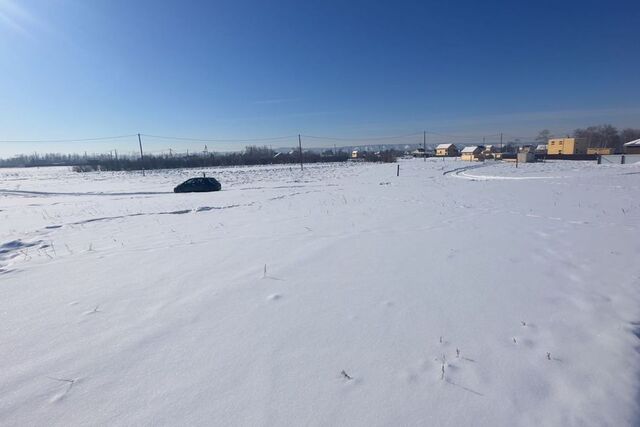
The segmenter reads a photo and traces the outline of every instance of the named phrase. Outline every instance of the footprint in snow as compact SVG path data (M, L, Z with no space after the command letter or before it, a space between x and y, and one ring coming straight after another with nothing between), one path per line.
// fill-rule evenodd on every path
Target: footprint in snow
M50 402L54 403L58 402L62 400L69 394L72 389L80 380L80 378L70 379L64 378L50 377L46 377L50 380L55 381L59 383L61 388L58 392L51 397Z
M90 310L83 313L84 316L90 315L103 312L99 309L99 305L98 305L92 310Z
M408 371L402 371L398 376L400 380L408 384L416 384L419 380L419 376L416 374L412 372Z
M446 370L454 372L460 369L458 366L452 363L447 363L446 366Z
M271 301L276 301L281 299L282 297L282 295L280 294L272 294L268 296L267 299Z

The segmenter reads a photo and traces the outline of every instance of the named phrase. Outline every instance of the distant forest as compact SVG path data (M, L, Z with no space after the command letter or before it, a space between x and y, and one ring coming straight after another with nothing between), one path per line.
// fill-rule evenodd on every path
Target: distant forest
M287 153L274 151L268 147L248 146L241 152L211 153L201 153L188 155L178 154L145 154L143 159L137 156L119 156L111 154L84 155L74 154L61 154L57 153L21 155L6 159L0 159L0 167L72 166L77 172L86 172L99 170L106 171L152 170L157 169L188 168L228 166L279 164L291 164L300 163L300 151L293 150ZM308 151L302 153L302 162L307 163L330 162L343 162L349 160L350 152L327 150L321 153ZM363 159L369 161L394 162L399 152L388 150L383 152L370 153Z

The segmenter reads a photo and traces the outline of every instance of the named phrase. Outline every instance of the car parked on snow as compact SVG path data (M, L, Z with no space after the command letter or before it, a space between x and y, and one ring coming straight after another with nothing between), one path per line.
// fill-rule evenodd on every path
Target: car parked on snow
M221 191L221 185L216 179L208 177L202 177L200 178L191 178L175 187L174 190L175 193L200 192L204 192Z

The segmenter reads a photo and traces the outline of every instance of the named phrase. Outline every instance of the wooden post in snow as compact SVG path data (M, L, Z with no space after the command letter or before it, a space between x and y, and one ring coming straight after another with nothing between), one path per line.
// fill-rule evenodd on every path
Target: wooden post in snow
M299 141L299 150L300 162L301 170L303 170L303 156L301 142L301 136L299 133L298 137Z
M424 162L426 162L426 131L424 131L423 136L423 145L424 157Z

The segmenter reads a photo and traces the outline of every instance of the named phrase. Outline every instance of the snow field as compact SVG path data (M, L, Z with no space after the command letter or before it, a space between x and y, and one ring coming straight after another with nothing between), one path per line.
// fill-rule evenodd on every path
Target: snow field
M401 161L401 177L395 177L395 165L309 165L303 172L289 167L228 168L206 172L222 181L221 193L175 195L167 192L195 172L181 171L79 174L60 168L0 170L0 367L0 423L7 425L479 425L493 426L574 425L636 425L640 419L638 341L640 267L634 262L640 253L640 187L637 166L600 166L584 162L552 162L518 166L488 162L472 169L458 160Z

